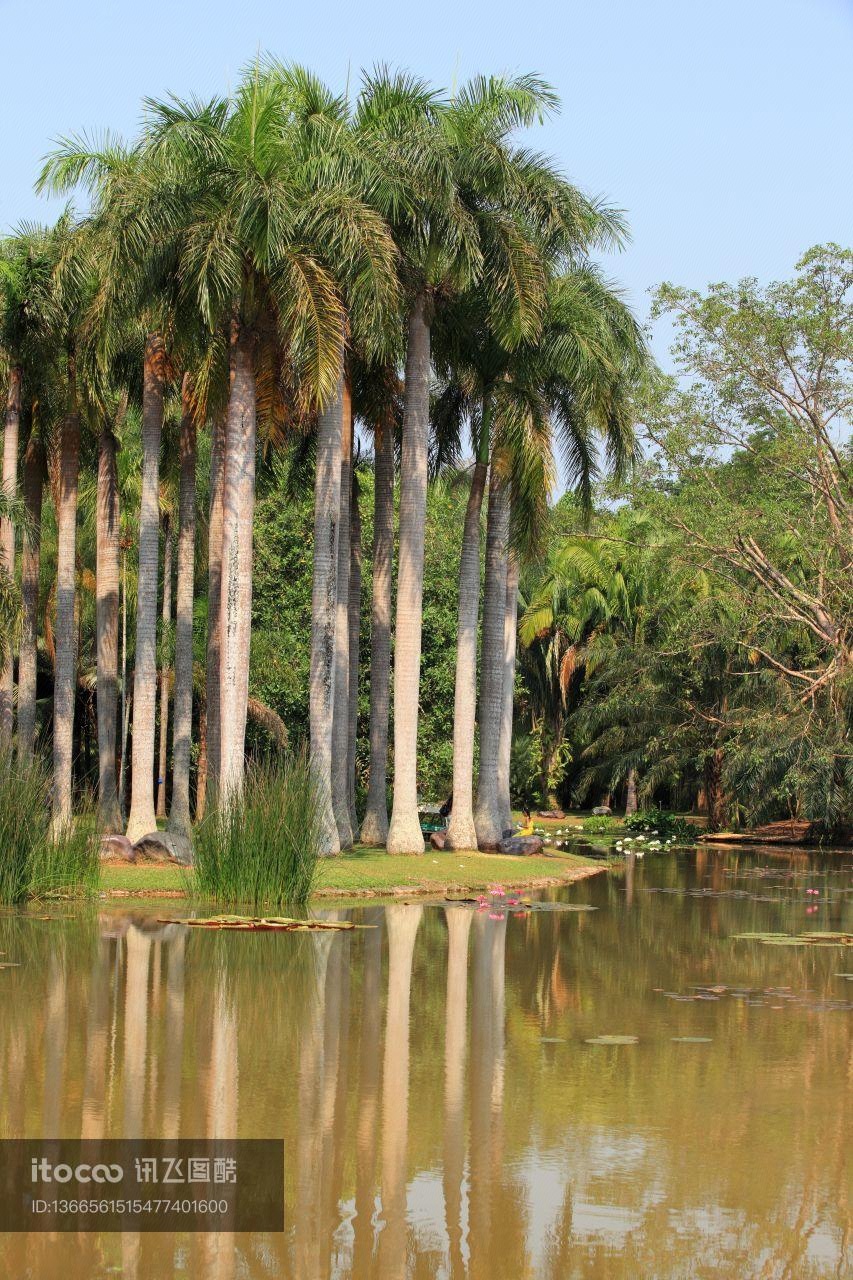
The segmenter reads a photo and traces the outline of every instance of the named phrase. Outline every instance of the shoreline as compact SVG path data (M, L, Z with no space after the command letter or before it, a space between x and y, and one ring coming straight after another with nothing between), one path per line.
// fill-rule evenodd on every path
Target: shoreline
M522 858L474 853L466 855L453 854L425 859L421 874L413 878L414 858L399 859L403 866L395 867L396 859L388 859L388 855L359 854L329 861L321 868L318 887L312 892L309 901L347 898L359 900L440 897L482 892L495 882L521 891L563 887L605 872L608 864L573 854L546 857ZM183 871L173 865L157 864L140 866L107 864L102 867L102 880L95 899L101 901L134 900L183 900L193 897L181 883ZM442 866L457 861L457 867Z

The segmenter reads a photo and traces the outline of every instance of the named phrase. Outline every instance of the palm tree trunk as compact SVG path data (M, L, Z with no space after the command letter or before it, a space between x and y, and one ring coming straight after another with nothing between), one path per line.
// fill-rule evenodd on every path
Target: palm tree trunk
M390 423L377 423L375 428L374 519L370 678L370 749L369 788L360 837L364 844L381 845L385 843L388 831L387 792L387 765L390 700L390 653L394 519L394 441Z
M215 804L220 770L221 717L220 711L221 655L221 592L222 570L222 533L224 508L225 454L227 414L217 413L212 424L208 542L208 603L206 669L207 764L203 806Z
M231 386L226 433L225 480L223 507L221 607L222 649L220 688L220 764L219 787L224 803L242 791L244 764L251 633L252 583L252 550L255 492L256 436L255 332L235 321L232 328L231 349Z
M206 704L202 699L199 716L199 751L197 776L195 817L198 823L203 819L206 811L209 766L208 743L208 720Z
M715 832L724 829L727 821L727 807L723 781L723 769L724 755L721 748L716 748L706 756L704 768L705 786L708 814L708 831Z
M447 833L448 847L458 849L477 849L477 837L473 813L473 761L476 720L476 688L477 638L480 598L480 565L481 513L487 473L487 462L478 459L474 467L466 512L460 558L457 643L453 733L453 802Z
M68 384L68 410L63 420L60 434L59 497L56 516L57 521L56 649L54 683L53 763L53 824L56 831L64 829L71 823L74 712L76 688L77 632L75 617L76 589L76 527L79 483L80 421L77 405L75 368L73 358L69 357Z
M162 337L151 333L145 343L142 425L143 465L139 536L139 561L137 595L136 646L133 697L131 804L127 834L132 842L157 829L154 802L154 768L157 677L156 656L159 546L159 459L162 430L166 356Z
M490 480L487 524L479 715L480 727L480 753L475 824L479 848L493 848L500 842L503 832L498 804L498 755L503 703L504 668L504 631L506 607L506 579L509 512L508 488L493 458Z
M309 710L310 722L310 756L321 808L320 855L329 856L341 852L332 802L332 741L335 683L335 646L337 591L337 573L343 408L342 381L338 392L319 414L316 456L312 602Z
M350 531L350 570L348 619L349 631L348 646L349 668L348 688L349 702L347 768L347 793L351 831L353 840L358 829L355 780L359 686L359 656L361 616L362 566L362 538L358 478L353 472Z
M194 589L196 465L196 426L190 401L192 386L190 376L185 373L182 385L182 414L180 442L179 521L176 617L172 794L169 825L171 831L185 835L190 832L190 766L192 718L193 672L193 611Z
M512 811L510 779L517 644L519 566L517 554L510 549L508 556L506 575L506 597L504 623L504 665L502 710L499 736L497 769L498 807L503 830L512 829Z
M37 678L37 646L41 537L42 502L45 467L44 449L39 434L34 430L30 437L25 454L23 472L23 495L30 528L23 541L22 554L22 620L19 660L18 699L18 729L17 746L19 758L26 762L32 758L35 745Z
M409 316L401 470L399 551L394 672L394 796L387 845L389 854L423 853L424 843L418 816L417 751L424 555L429 423L430 329L427 297L423 292L418 295Z
M97 715L99 766L99 800L101 820L107 833L121 829L121 820L116 779L119 579L119 496L116 457L116 439L110 427L105 424L100 437L97 488L96 547Z
M123 822L127 819L126 795L127 763L127 752L129 725L129 713L130 701L128 693L127 670L127 551L125 546L121 546L121 651L120 754L118 776L118 795Z
M168 754L169 689L171 678L168 655L170 641L172 586L173 536L171 518L168 513L163 517L164 539L164 555L161 646L162 650L160 680L160 714L156 809L156 818L164 818L166 814L166 793Z
M6 497L14 499L17 492L17 476L22 386L22 368L18 365L13 365L10 371L6 406L2 474L2 486ZM13 724L14 671L12 647L10 638L9 651L0 676L0 747L11 747ZM0 523L0 568L5 569L10 579L15 580L15 536L14 525L10 519L2 519Z
M625 817L629 816L637 812L638 807L637 786L637 772L635 767L631 766L628 771L627 777L626 790Z
M349 681L350 538L351 533L353 425L350 391L345 377L343 393L340 498L336 592L335 670L332 760L332 800L341 851L351 848L353 841L348 799Z

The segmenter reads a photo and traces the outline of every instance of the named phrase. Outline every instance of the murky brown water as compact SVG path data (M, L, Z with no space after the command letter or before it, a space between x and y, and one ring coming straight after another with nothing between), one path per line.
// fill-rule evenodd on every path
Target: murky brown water
M425 904L359 908L347 914L376 928L344 935L207 934L156 921L154 911L60 912L64 919L0 918L0 959L21 965L0 971L0 1136L283 1136L287 1145L285 1235L0 1235L0 1276L76 1280L115 1275L144 1278L345 1277L559 1278L578 1277L837 1277L851 1275L849 1110L853 1063L853 983L837 974L853 971L850 950L770 947L729 939L742 930L853 929L850 858L837 857L821 868L807 858L714 854L654 859L574 887L556 899L598 907L595 912L515 915ZM600 1034L634 1035L639 1043L612 1047L586 1043ZM728 989L688 1000L701 985ZM708 1037L711 1043L676 1042L683 1036Z

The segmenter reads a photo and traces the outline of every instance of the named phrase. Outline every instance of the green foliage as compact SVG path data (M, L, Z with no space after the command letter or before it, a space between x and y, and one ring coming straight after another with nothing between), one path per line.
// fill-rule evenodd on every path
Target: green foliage
M674 840L680 843L695 843L697 832L695 825L681 815L669 811L657 809L639 810L623 819L626 830L648 834L654 834L663 840Z
M605 815L592 815L583 819L582 826L583 831L588 834L608 834L617 829L620 825L620 820L616 817Z
M310 895L316 875L320 832L320 808L317 790L306 753L302 752L252 766L247 772L242 795L226 807L210 811L196 829L194 840L194 871L190 888L204 897L225 904L244 904L257 910L304 904Z
M288 492L287 467L278 464L265 473L255 519L255 537L251 693L280 714L295 745L308 740L309 644L313 562L313 491L291 496ZM427 799L443 799L452 787L452 749L457 617L458 562L467 493L464 487L442 478L428 489L424 583L418 767L419 792ZM362 791L367 780L370 679L370 607L372 588L373 472L360 470L363 558L358 729L356 777ZM395 581L398 560L395 547Z
M0 754L0 902L13 906L30 898L95 890L99 872L99 833L92 813L85 814L63 831L53 834L51 830L51 793L49 773L39 757L27 764L21 762L8 751Z

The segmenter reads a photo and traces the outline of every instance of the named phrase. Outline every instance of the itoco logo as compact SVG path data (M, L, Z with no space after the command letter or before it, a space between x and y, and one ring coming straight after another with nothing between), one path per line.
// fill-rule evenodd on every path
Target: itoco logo
M115 1164L81 1164L74 1166L62 1163L53 1165L45 1158L31 1160L31 1182L50 1182L67 1183L73 1180L83 1184L92 1183L118 1183L122 1181L124 1174L122 1166Z

